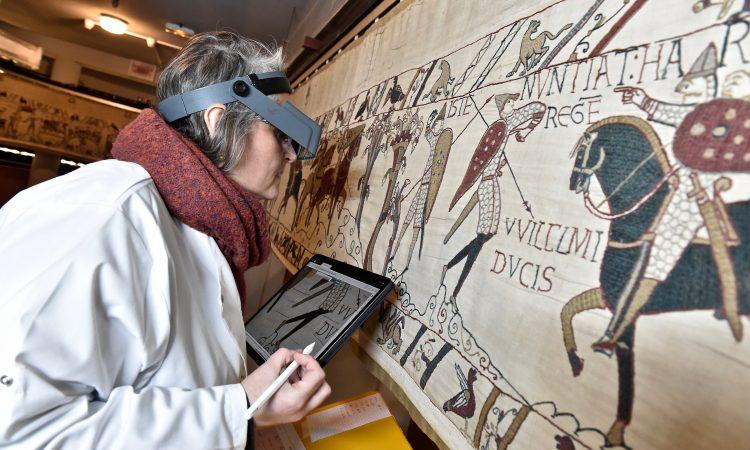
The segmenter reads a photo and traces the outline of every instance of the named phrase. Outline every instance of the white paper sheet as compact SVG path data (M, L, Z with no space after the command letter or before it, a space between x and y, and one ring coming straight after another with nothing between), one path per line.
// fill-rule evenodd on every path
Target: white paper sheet
M350 430L374 421L388 417L391 415L380 394L374 394L370 396L332 408L309 415L306 420L310 431L310 438L312 442L340 433Z
M255 431L255 450L305 450L305 447L291 424L285 424L276 426L263 428L257 428Z

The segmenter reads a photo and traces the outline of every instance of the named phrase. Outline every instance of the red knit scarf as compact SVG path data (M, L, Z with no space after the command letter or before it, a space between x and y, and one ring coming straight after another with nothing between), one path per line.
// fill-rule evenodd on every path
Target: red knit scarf
M268 257L270 247L267 231L265 211L257 197L243 189L218 169L194 143L172 128L152 109L146 109L120 132L112 148L112 155L119 160L137 163L148 171L171 214L185 224L214 238L231 267L241 299L243 317L246 321L250 317L246 306L243 273L251 267L262 263Z

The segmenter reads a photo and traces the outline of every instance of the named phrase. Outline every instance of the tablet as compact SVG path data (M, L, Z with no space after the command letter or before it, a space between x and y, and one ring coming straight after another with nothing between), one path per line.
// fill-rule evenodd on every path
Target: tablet
M390 279L321 255L315 255L276 293L245 323L245 332L249 353L258 364L262 364L279 348L302 349L315 342L315 349L312 354L322 366L327 363L356 330L360 327L393 290L394 286Z

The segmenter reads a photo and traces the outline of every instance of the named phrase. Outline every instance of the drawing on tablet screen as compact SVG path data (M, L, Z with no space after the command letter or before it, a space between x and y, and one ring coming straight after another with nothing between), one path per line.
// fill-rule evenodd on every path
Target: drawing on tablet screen
M270 355L281 347L296 349L303 347L313 341L318 342L321 349L361 306L363 298L369 298L372 294L333 276L314 270L310 270L268 302L269 306L247 325L252 335L257 336L257 341Z

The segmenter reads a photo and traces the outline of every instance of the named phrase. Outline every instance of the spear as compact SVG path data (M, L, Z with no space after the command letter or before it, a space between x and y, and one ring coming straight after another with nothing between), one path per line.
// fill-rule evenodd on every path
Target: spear
M459 137L463 134L472 122L477 116L481 114L481 108L478 107L477 108L477 113L475 113L458 135L455 137L452 143L453 144L457 141ZM483 108L492 100L493 96L490 96L484 103L481 107ZM472 98L470 93L469 95L476 108L476 104L474 101L473 96Z
M456 143L458 139L464 132L469 126L476 117L480 114L479 109L466 124L462 130L456 136L451 142L451 146ZM405 198L409 196L413 190L419 186L419 184L415 184L406 194L401 197ZM428 166L427 166L423 172L423 175L437 163L434 161ZM481 108L483 108L492 100L493 96L490 96L484 103Z
M528 211L532 218L534 218L530 203L526 200L520 187L518 183L517 179L511 166L511 163L507 156L505 149L504 147L501 153L501 157L505 158L507 166L517 189L522 200L523 205L525 210ZM470 93L469 97L477 110L477 114L481 117L486 126L489 128L490 126L482 114L480 109L474 99Z

